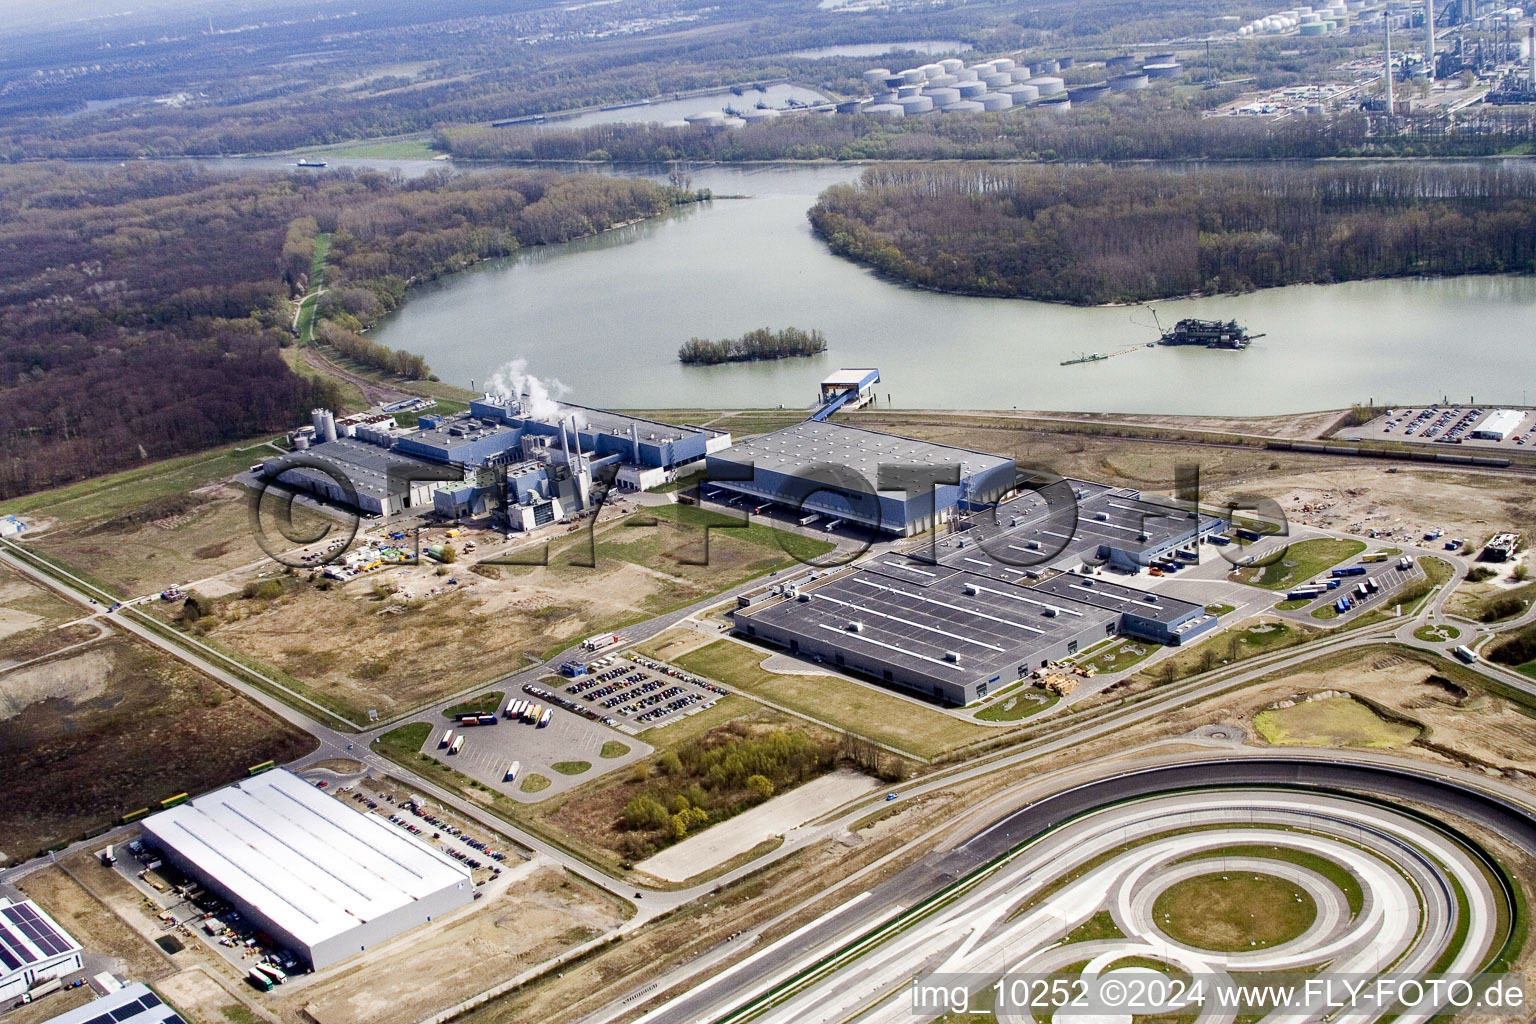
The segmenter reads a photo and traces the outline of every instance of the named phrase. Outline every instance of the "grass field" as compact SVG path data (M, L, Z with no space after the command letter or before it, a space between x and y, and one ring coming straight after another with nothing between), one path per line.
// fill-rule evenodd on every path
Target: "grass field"
M631 749L628 745L616 740L605 741L601 749L600 756L609 759L621 757L627 754Z
M678 666L715 680L728 687L759 697L842 730L848 731L927 759L983 735L984 729L869 686L828 675L771 673L760 665L769 653L731 641L720 640L675 659Z
M1335 885L1345 898L1351 916L1358 914L1364 906L1364 892L1358 879L1340 864L1325 857L1306 851L1283 846L1265 845L1238 845L1202 851L1182 859L1178 863L1200 860L1216 860L1226 857L1260 857L1296 865L1318 873Z
M1365 550L1367 545L1362 541L1328 538L1316 538L1289 545L1282 559L1262 569L1240 569L1233 575L1241 581L1269 590L1281 590L1306 582L1318 574Z
M499 711L502 702L506 695L504 691L491 691L469 699L445 709L442 715L451 719L463 716L487 713L495 714Z
M1503 587L1490 583L1464 583L1457 587L1445 605L1447 613L1482 622L1497 622L1516 617L1525 612L1536 598L1536 581L1513 587Z
M1101 673L1120 672L1128 670L1164 648L1160 645L1151 642L1125 638L1091 652L1092 657L1080 658L1077 662L1085 668L1091 668Z
M1177 882L1165 889L1154 902L1153 917L1158 926L1175 940L1204 950L1233 951L1266 948L1290 941L1304 933L1316 918L1316 902L1300 887L1270 874L1236 873L1205 875Z
M370 143L348 144L322 150L315 155L339 159L412 160L431 160L443 154L431 148L430 139L417 139Z
M1427 642L1439 642L1455 640L1459 638L1461 634L1459 628L1449 625L1426 625L1416 628L1413 634L1417 639Z
M562 761L553 763L551 767L557 772L564 775L571 776L582 774L590 770L592 766L589 761Z
M1060 699L1057 695L1041 688L1031 687L1006 696L988 707L976 713L975 717L980 720L992 722L1005 722L1018 721L1032 716L1054 705Z
M1303 642L1309 634L1303 629L1284 622L1270 621L1227 630L1191 648L1181 649L1153 667L1143 669L1140 675L1158 681L1166 680L1170 673L1177 679L1224 664L1235 663L1257 655Z
M1364 704L1345 695L1297 703L1291 707L1266 709L1255 716L1254 725L1261 736L1270 744L1339 747L1392 748L1404 746L1417 739L1421 730L1411 724L1385 720Z
M1206 605L1204 610L1209 614L1219 616L1228 614L1235 610L1235 606L1230 604L1219 603Z
M524 776L519 786L520 791L526 793L540 792L550 787L552 781L547 777L537 773L530 773Z

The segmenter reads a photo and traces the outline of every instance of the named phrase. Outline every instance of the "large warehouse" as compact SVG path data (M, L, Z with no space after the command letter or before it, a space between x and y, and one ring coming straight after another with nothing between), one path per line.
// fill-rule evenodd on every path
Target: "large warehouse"
M812 657L944 704L963 705L981 699L997 688L1109 637L1123 635L1177 645L1214 627L1216 620L1202 606L1129 588L1100 578L1063 573L1027 587L949 566L925 566L891 554L875 558L863 568L736 611L736 627L751 637L773 643L803 657Z
M450 857L377 816L357 811L279 768L148 817L142 822L146 842L160 849L168 861L237 908L248 920L319 970L472 901L473 887L469 872Z
M1010 458L834 423L809 420L707 455L707 489L724 491L806 513L813 513L899 536L911 536L948 521L960 508L996 500L1015 486L1015 464Z
M60 977L82 969L81 946L31 900L15 902L0 896L0 1001L14 1000L41 982Z

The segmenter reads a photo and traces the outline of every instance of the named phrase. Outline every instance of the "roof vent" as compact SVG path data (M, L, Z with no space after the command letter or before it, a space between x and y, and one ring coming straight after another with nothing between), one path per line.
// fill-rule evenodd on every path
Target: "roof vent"
M862 623L857 621L850 621L846 627L849 632L858 633L862 633L863 629Z
M964 594L971 596L975 596L979 594L979 589L975 584L967 583L964 587Z
M1099 521L1108 521L1110 517L1108 512L1104 511L1100 511L1096 513L1095 518Z
M1050 617L1055 618L1058 614L1058 609L1052 606L1046 606L1043 611L1043 615L1046 617Z
M952 663L958 663L960 660L960 655L956 652L950 651L945 653L944 657L945 661Z

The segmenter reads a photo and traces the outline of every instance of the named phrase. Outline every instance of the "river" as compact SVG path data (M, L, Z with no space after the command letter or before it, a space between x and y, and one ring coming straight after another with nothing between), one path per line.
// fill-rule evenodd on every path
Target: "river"
M576 243L536 248L415 290L402 308L372 333L383 344L423 353L437 374L458 384L478 383L511 358L525 358L533 372L563 381L573 402L609 407L797 407L810 403L821 376L844 365L880 367L879 399L902 407L979 408L1257 415L1345 406L1356 401L1425 402L1432 399L1516 403L1536 384L1536 278L1500 276L1389 280L1265 290L1245 295L1173 300L1153 304L1164 326L1181 317L1234 318L1262 337L1244 352L1139 347L1101 362L1060 366L1081 352L1116 352L1156 338L1153 314L1147 307L1083 308L1016 300L954 296L905 287L832 255L811 232L804 213L822 189L859 173L850 166L713 167L694 172L694 186L751 198L725 199ZM702 368L681 366L674 353L689 336L732 337L754 327L792 325L825 332L830 352L814 358Z

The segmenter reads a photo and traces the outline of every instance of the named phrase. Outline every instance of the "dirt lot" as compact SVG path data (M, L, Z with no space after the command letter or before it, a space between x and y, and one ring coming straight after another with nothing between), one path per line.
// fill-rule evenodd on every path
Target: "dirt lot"
M0 671L13 665L42 656L95 635L96 629L90 626L59 628L81 617L81 609L58 597L6 566L0 566Z
M112 957L117 971L127 978L154 983L174 973L177 968L170 958L143 936L124 923L123 917L149 922L138 893L89 856L70 857L65 867L92 887L88 890L61 866L51 866L29 874L18 886L48 911L87 951Z
M702 530L684 529L664 519L654 526L635 526L644 511L597 529L595 569L573 563L588 551L580 533L551 544L549 565L493 565L473 572L470 555L439 576L436 564L378 570L325 591L296 579L283 580L287 592L278 599L230 597L218 601L209 636L301 679L333 701L358 709L376 708L386 717L523 666L525 654L540 658L598 631L654 616L791 563L768 530L758 527L744 537L727 530L710 531L707 565L687 564L702 557Z
M215 482L184 493L158 497L143 504L112 510L110 514L77 520L56 519L28 542L34 547L112 587L125 597L157 593L169 585L204 579L243 566L269 564L250 527L246 490L231 485ZM294 513L296 530L318 530L331 521L296 506Z
M0 783L9 795L0 807L0 847L10 858L23 859L46 847L116 821L123 815L184 791L199 792L243 775L248 766L268 759L289 760L313 748L313 741L187 666L140 642L114 635L98 643L0 675Z
M571 878L560 868L529 865L527 874L512 882L503 892L480 901L445 926L416 931L408 942L394 943L379 956L317 978L314 984L296 983L283 987L273 1005L284 1019L311 1024L406 1024L429 1016L617 926L621 919L618 905L598 891Z

